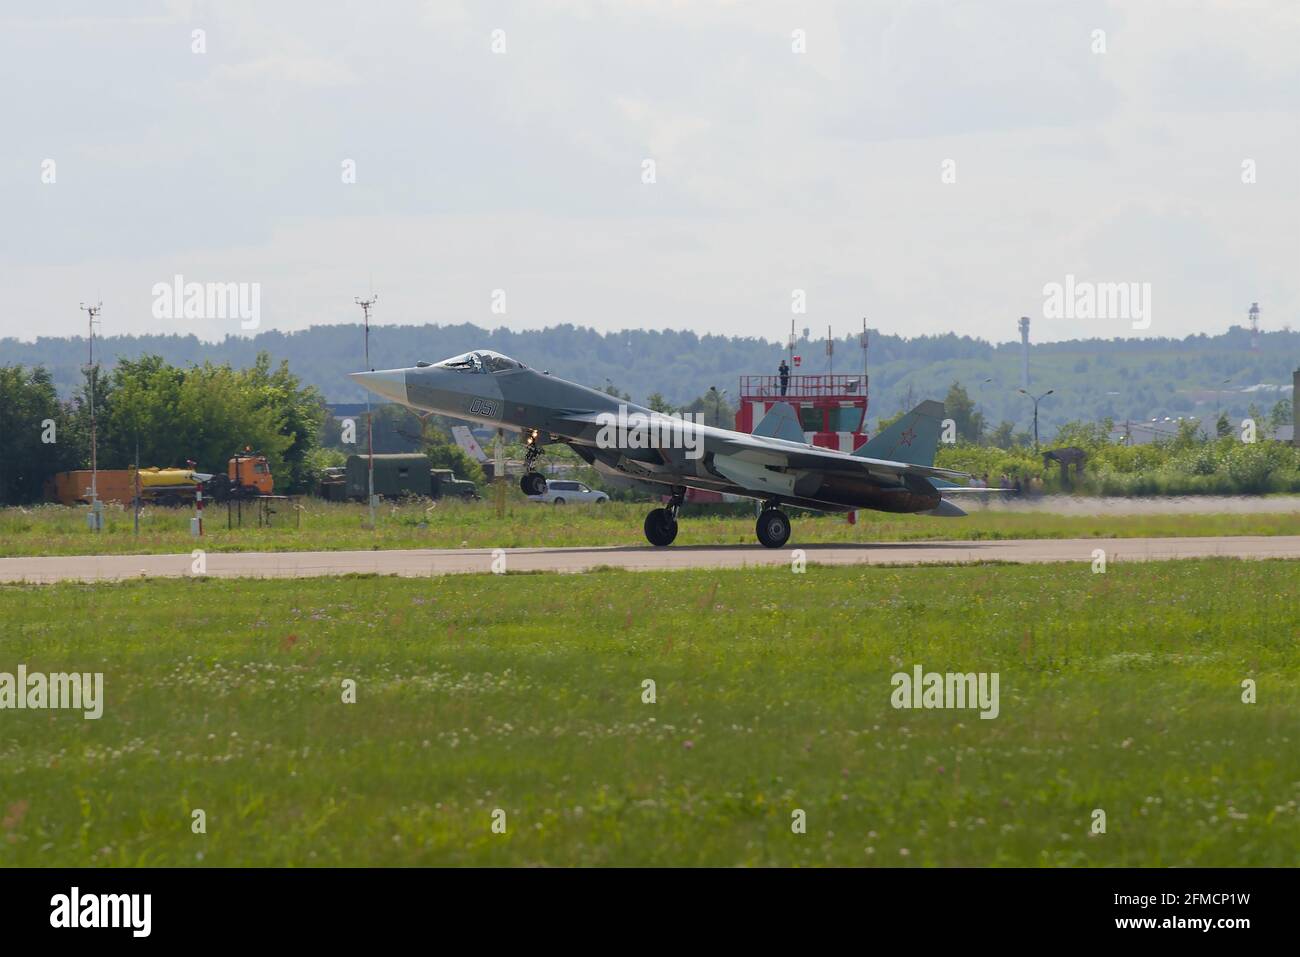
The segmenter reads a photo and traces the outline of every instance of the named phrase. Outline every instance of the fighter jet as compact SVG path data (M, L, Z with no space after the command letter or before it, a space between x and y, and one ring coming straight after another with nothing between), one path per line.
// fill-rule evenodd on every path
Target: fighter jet
M782 506L827 512L873 509L888 512L959 516L966 513L944 496L974 490L952 484L970 475L932 465L944 415L943 403L926 400L851 454L807 444L794 407L783 403L772 406L750 435L666 415L558 377L492 351L478 350L433 363L420 361L414 367L354 373L350 377L372 392L417 411L521 431L526 443L525 472L519 484L526 495L544 494L547 482L535 467L548 445L563 443L615 484L631 485L670 496L667 505L650 511L644 523L644 535L653 546L669 546L674 540L688 487L751 497L763 503L755 529L763 546L779 548L789 540L792 525Z

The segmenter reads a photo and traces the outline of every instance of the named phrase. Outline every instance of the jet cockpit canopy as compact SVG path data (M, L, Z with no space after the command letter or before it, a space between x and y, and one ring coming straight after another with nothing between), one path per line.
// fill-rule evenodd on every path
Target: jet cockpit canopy
M487 350L478 350L443 360L437 366L470 373L495 373L528 368L524 364L501 354Z

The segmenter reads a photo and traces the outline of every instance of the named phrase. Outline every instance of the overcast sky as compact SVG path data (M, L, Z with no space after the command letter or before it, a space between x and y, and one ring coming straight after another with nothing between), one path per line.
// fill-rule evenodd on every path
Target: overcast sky
M238 319L155 317L157 282L259 283L260 330L359 320L352 297L378 289L377 323L465 322L522 329L570 322L600 328L673 328L784 339L798 289L807 299L796 325L850 334L862 323L901 335L955 331L1000 341L1016 337L1016 317L1032 316L1034 339L1220 332L1260 300L1265 329L1295 323L1300 306L1300 4L1251 2L791 2L222 2L4 3L0 8L0 337L81 334L80 301L103 297L103 333L193 332L208 340L241 331ZM1071 274L1083 282L1150 283L1150 327L1139 333L1127 318L1047 318L1043 287Z

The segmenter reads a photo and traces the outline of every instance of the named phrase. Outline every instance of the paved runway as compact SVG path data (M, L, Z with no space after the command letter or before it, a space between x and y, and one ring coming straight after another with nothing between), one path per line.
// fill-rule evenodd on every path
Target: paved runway
M1237 537L1207 537L919 542L873 544L827 544L802 546L809 564L909 564L996 561L1026 563L1057 562L1092 562L1094 549L1105 549L1107 563L1215 556L1300 559L1300 536L1245 536ZM495 552L486 549L451 549L258 553L214 552L206 554L206 575L220 577L308 577L354 573L373 573L411 577L461 573L491 573ZM582 572L600 566L642 570L782 565L791 563L793 546L772 551L757 545L653 547L647 545L586 548L524 548L504 550L506 571ZM190 554L0 558L0 581L44 583L66 580L98 581L150 577L187 577L195 574Z

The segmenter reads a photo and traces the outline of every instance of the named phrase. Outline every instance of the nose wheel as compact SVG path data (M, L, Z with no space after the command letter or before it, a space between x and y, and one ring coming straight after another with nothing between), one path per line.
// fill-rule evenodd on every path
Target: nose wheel
M784 512L772 505L765 505L757 521L756 531L759 542L767 548L781 548L788 540L791 533L791 522Z
M525 474L521 477L520 484L521 491L528 496L544 495L548 489L545 477L534 470L536 461L544 452L538 441L538 433L534 430L529 433L526 438L526 446L524 462Z

